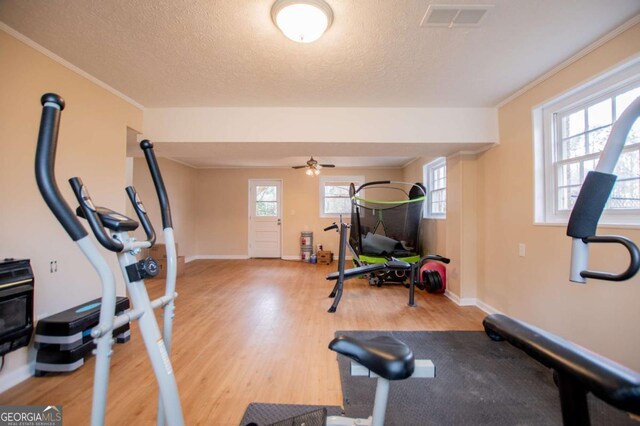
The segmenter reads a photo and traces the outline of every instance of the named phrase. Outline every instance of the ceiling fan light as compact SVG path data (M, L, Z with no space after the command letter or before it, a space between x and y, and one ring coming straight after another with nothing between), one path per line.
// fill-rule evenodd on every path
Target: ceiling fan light
M320 170L316 168L316 169L313 170L313 172L315 175L319 175L320 174Z
M333 18L333 12L329 5L323 0L277 0L272 7L271 13L273 21L286 37L294 41L302 43L310 43L320 38L326 30L331 25Z
M307 169L305 173L310 176L314 175L313 174L313 170L309 168L310 169Z

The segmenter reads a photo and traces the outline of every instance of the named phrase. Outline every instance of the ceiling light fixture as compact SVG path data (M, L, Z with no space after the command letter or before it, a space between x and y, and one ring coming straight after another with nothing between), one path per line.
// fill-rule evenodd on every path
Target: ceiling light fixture
M291 167L294 169L306 169L305 173L310 176L316 176L320 174L320 170L324 167L334 168L336 166L333 164L319 164L317 160L310 156L310 160L307 161L305 165L295 166Z
M294 41L302 43L310 43L320 38L329 27L333 20L333 13L331 7L323 0L278 0L272 5L271 14L273 21L286 37Z
M305 173L310 176L316 176L320 174L321 165L314 165L307 169Z

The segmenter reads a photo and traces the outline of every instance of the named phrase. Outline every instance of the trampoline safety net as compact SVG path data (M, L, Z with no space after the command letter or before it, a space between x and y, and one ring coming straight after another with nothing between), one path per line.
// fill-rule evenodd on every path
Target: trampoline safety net
M386 181L366 183L357 188L351 183L350 192L352 204L350 237L348 241L358 256L365 256L386 258L390 257L403 258L420 255L420 223L422 216L424 202L426 198L424 185L417 183L413 184L401 182Z

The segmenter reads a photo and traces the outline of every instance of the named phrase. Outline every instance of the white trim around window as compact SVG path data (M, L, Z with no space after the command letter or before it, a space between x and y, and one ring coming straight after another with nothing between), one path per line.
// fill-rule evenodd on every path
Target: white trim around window
M423 177L426 190L427 199L425 203L424 212L424 218L439 219L446 219L446 186L447 181L446 164L446 157L440 157L423 166Z
M534 196L535 224L566 224L579 190L588 171L594 169L612 125L631 98L640 95L640 54L633 59L612 69L556 98L549 101L533 110L534 165L535 183ZM615 172L619 177L600 224L612 226L640 226L640 119L633 127Z

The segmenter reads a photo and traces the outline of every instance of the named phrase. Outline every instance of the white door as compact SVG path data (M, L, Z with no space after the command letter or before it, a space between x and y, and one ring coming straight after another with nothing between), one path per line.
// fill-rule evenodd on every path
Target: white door
M249 180L249 204L250 208L249 215L249 256L263 258L281 258L281 220L282 180Z

